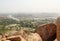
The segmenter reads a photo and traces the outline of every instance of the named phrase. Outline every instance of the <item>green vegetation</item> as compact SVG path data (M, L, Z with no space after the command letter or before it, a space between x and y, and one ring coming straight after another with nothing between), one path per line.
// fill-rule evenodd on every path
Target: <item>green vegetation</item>
M15 25L15 28L12 29L15 29L16 28L16 30L18 30L21 29L23 27L23 28L32 28L32 29L35 29L38 25L41 25L41 24L48 23L48 22L51 22L50 20L47 20L45 19L45 20L34 20L34 19L25 19L25 20L20 20L19 22L15 20L12 20L12 19L0 19L0 32L5 32L9 30L7 28L5 28L7 26L11 24L12 25L12 24L19 24L20 26L18 26L16 27ZM12 26L13 27L13 26ZM9 28L9 27L8 27ZM18 28L17 27L18 27Z

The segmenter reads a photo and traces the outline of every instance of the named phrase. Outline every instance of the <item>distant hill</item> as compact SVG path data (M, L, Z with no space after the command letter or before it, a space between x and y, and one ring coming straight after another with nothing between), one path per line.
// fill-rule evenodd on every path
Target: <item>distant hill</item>
M37 13L33 15L35 16L46 17L57 17L59 15L56 13Z
M14 16L12 17L18 17L16 18L21 17L55 17L55 18L59 15L56 13L17 13L15 14L11 13L7 14L9 13L5 14L7 13L3 14L0 14L0 18L1 16L6 17L10 15Z

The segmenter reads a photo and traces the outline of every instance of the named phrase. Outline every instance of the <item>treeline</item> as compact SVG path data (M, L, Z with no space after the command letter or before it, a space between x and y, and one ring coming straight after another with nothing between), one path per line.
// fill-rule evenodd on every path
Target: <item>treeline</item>
M18 21L10 19L0 19L0 28L4 29L4 27L10 24L18 24L22 27L35 28L39 25L50 22L52 22L52 19L51 21L49 20L45 20L47 19L43 20L36 20L32 19L31 21L31 19L27 20L22 20Z

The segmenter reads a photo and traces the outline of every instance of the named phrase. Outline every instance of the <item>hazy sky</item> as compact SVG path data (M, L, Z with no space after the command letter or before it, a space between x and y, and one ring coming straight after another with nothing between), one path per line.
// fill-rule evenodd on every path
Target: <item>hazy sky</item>
M0 0L0 13L21 13L25 12L26 13L34 13L47 12L53 12L60 13L60 0Z

